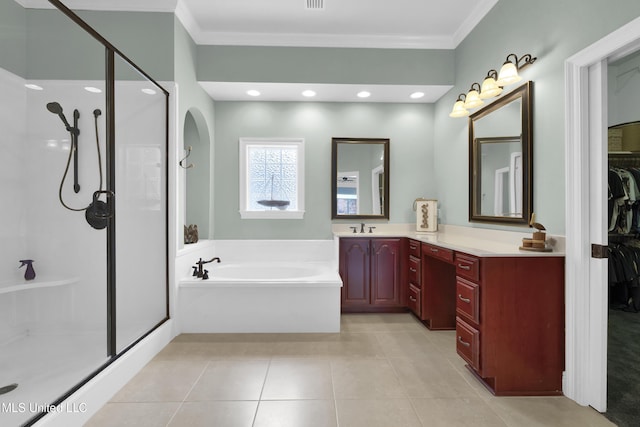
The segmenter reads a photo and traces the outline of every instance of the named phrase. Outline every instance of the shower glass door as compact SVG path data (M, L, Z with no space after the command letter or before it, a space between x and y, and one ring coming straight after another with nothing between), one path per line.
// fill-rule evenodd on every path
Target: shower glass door
M115 245L117 250L115 263L116 275L116 343L117 353L122 351L166 318L168 314L167 297L166 209L167 107L167 98L163 89L133 68L116 54L114 63L116 80L114 96L115 108L115 186L116 214Z
M105 50L103 46L57 11L25 9L13 0L0 5L0 94L0 201L0 426L18 426L45 411L46 407L89 376L108 360L106 297L106 231L92 228L85 219L86 209L92 202L93 193L105 185Z

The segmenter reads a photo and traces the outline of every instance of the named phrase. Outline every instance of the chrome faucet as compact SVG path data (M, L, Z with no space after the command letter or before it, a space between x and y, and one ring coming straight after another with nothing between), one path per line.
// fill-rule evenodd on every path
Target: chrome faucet
M204 261L201 257L199 260L196 264L198 265L196 266L191 266L194 270L192 276L193 276L204 279L205 280L209 278L208 274L208 270L204 269L203 270L203 265L215 261L218 263L222 262L221 261L219 257L215 257L208 261Z

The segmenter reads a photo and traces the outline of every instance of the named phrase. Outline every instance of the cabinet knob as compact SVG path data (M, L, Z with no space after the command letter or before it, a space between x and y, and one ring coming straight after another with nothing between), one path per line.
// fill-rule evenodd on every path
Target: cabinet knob
M409 270L414 273L418 271L414 268L410 267Z
M417 300L415 297L411 296L409 296L410 301L414 302L418 301Z
M470 343L466 342L461 338L463 337L458 336L458 342L463 345L463 346L468 347L471 345Z
M458 264L458 268L460 268L460 269L469 271L471 268L470 266L462 264Z
M460 294L459 293L458 297L460 300L466 303L470 303L471 300L467 298L465 298Z

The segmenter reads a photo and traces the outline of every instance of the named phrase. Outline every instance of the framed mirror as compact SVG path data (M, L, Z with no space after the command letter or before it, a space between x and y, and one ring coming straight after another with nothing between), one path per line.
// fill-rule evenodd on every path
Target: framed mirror
M332 165L331 170L332 178L331 182L332 194L332 219L389 219L389 139L367 138L332 138Z
M479 221L497 223L528 224L533 208L532 173L532 82L528 82L503 97L477 111L469 117L469 221Z

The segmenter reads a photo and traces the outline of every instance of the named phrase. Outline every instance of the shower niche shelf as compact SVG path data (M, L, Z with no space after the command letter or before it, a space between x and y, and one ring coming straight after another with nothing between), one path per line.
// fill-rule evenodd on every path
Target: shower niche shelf
M43 288L55 287L69 285L79 282L79 278L73 277L75 278L61 279L54 279L50 280L44 279L36 279L32 281L28 282L22 282L18 284L9 283L5 284L0 284L0 294L10 293Z

